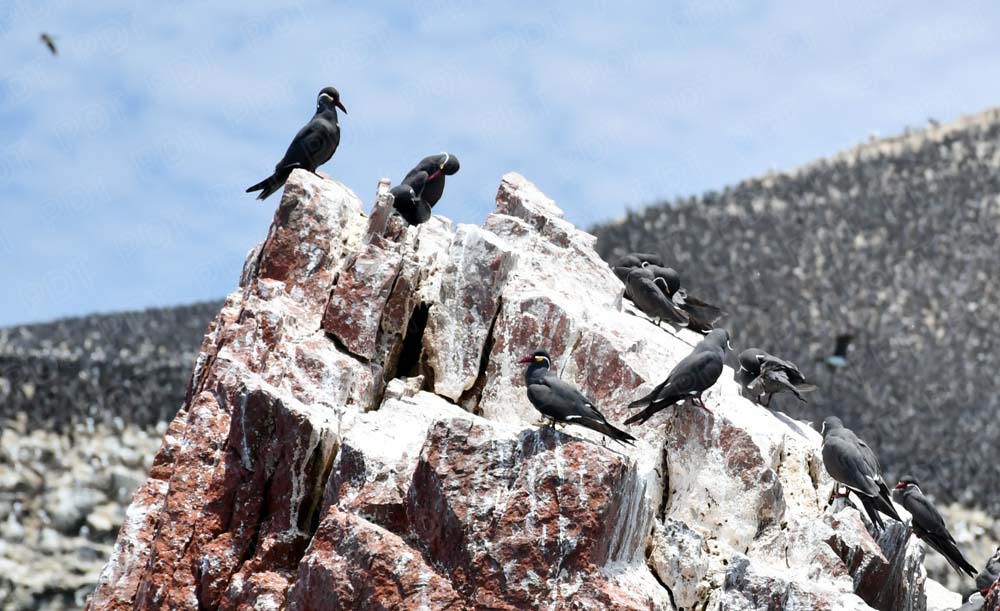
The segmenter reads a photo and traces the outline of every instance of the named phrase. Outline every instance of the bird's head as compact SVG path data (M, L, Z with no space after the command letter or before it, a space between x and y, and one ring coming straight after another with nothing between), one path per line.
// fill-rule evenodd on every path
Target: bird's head
M838 417L830 416L825 418L822 424L821 435L825 437L826 435L835 430L843 428L843 423Z
M551 358L548 352L543 350L537 350L532 355L522 358L517 362L521 364L538 365L544 366L546 368L551 367Z
M440 157L440 161L438 162L437 166L428 178L428 181L432 181L443 175L449 176L458 172L460 167L458 158L446 152L442 152L438 157Z
M338 108L347 114L347 111L340 99L340 95L337 89L333 87L326 87L320 91L317 98L317 110L327 110L335 107Z
M442 173L446 175L453 175L459 171L460 165L459 161L457 157L446 152L443 152L444 160L439 164L439 168Z
M904 475L895 486L895 490L919 490L920 485L918 480L914 477L910 475Z
M680 287L680 278L678 273L673 268L651 265L643 261L643 267L648 267L655 273L655 281L661 288L665 288L668 295L673 295Z
M742 367L748 371L756 373L759 373L760 369L760 362L759 358L765 354L764 351L758 348L749 348L744 350L739 354L738 359Z
M732 348L728 331L724 328L716 328L709 332L706 337L705 340L723 349L724 351L733 349Z

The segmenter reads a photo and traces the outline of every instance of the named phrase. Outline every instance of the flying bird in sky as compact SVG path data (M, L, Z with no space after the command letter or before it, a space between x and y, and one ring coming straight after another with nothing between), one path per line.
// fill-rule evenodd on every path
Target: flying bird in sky
M40 40L48 49L54 56L58 55L58 51L56 46L54 37L47 33L40 33Z

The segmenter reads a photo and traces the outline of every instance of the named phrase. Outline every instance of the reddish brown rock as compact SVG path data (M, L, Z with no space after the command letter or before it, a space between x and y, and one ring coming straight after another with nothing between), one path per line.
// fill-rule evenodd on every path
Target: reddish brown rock
M375 356L378 345L376 341L388 299L402 262L401 256L396 252L373 242L365 245L341 274L330 298L323 321L323 329L339 340L351 353L369 360Z
M317 307L325 304L337 270L342 266L344 257L354 251L360 243L367 220L356 196L342 185L332 189L330 182L302 170L295 170L287 183L271 229L261 249L257 278L264 280L276 280L284 283L284 291L308 311L315 312Z
M457 419L438 422L429 433L413 477L407 508L412 531L424 543L428 559L451 574L457 588L480 608L533 608L553 605L557 608L604 608L613 601L621 609L649 608L659 602L640 592L627 592L601 573L612 561L612 549L619 559L631 558L637 549L615 549L613 543L620 530L627 527L622 518L642 519L638 516L623 516L621 511L635 491L634 483L627 485L630 464L619 455L586 441L576 440L546 428L513 436L502 429Z
M354 515L333 508L322 521L313 543L300 565L293 587L289 593L287 607L291 611L316 611L328 609L365 611L371 609L451 609L461 611L474 608L452 588L450 581L438 574L418 553L399 537Z
M88 604L89 609L526 609L868 609L856 591L882 608L922 611L924 577L918 547L893 534L876 544L853 509L825 506L831 482L822 470L817 431L745 401L728 371L704 397L713 414L682 404L629 431L639 438L635 447L620 446L585 428L537 429L517 359L538 347L551 351L559 375L589 394L614 423L626 418L628 402L658 384L699 338L691 332L657 327L622 299L622 285L593 251L594 238L574 228L551 201L519 175L504 176L493 212L481 228L454 225L439 215L414 228L389 215L387 185L380 185L374 217L367 220L355 195L338 183L298 171L291 176L267 239L249 255L240 281L206 334L183 408L171 423L147 483L140 488L98 587Z

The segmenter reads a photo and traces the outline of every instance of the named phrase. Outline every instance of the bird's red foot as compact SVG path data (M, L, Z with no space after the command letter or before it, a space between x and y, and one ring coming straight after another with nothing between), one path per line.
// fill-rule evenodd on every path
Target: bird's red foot
M709 409L704 403L700 395L699 395L691 399L692 404L704 410L706 413L713 414L712 410Z

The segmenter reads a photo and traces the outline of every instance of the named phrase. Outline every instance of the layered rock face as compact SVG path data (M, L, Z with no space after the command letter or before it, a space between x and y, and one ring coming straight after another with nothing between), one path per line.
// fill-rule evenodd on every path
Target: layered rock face
M740 399L731 370L704 397L712 413L681 405L630 431L640 438L635 448L622 447L584 429L548 430L527 401L519 358L537 348L548 348L562 376L592 397L612 422L625 420L628 400L651 389L700 338L691 332L660 329L622 300L622 286L593 250L594 238L568 224L557 206L519 175L504 176L494 211L481 226L455 225L440 216L414 228L389 215L388 183L382 183L370 217L357 197L341 184L296 170L289 181L267 238L248 258L238 290L230 295L206 337L181 411L169 427L148 479L138 489L89 609L721 609L934 609L927 601L921 550L896 523L875 541L855 509L826 503L833 484L821 467L819 434L808 426Z

